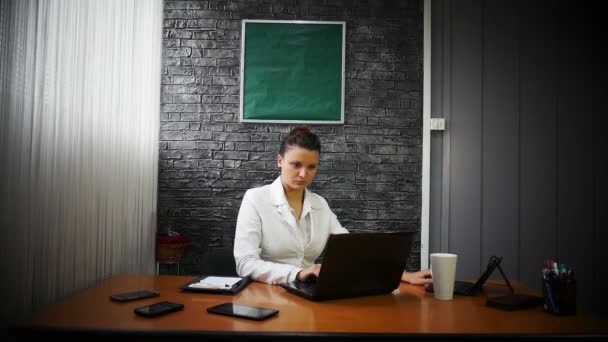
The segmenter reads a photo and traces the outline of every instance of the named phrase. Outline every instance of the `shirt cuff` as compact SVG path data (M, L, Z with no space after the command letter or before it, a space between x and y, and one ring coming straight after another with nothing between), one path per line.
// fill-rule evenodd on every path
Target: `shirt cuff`
M303 269L301 268L295 268L289 273L288 277L288 281L291 282L296 280L297 274Z

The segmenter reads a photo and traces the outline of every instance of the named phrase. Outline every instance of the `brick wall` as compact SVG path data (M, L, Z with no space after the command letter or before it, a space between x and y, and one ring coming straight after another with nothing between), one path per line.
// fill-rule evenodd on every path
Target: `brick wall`
M159 179L159 210L169 207L181 210L175 229L192 235L193 242L182 265L182 273L197 274L200 254L212 246L231 246L239 207L244 192L249 188L270 183L279 175L276 159L280 140L294 125L239 123L239 72L242 19L325 20L346 21L345 123L341 125L311 125L322 141L321 166L311 189L326 198L343 226L352 231L419 231L421 202L422 116L422 1L358 1L320 0L296 1L242 0L238 1L165 1L164 18ZM408 269L419 269L419 238L412 251Z

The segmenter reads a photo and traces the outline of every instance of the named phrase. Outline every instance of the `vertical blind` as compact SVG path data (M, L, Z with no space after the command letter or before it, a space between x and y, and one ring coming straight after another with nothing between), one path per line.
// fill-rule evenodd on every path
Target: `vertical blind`
M154 272L154 234L156 230L156 208L163 1L159 0L2 0L0 4L0 200L0 273L3 279L0 283L1 309L3 321L23 317L42 307L115 274Z

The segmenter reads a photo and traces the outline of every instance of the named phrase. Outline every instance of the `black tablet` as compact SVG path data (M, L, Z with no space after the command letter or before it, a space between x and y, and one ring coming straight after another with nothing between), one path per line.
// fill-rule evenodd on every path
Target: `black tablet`
M124 293L114 294L110 296L111 300L119 302L124 302L141 299L156 297L160 295L158 292L150 290L140 290L136 291Z
M183 309L184 305L182 304L167 301L163 301L150 305L134 309L135 313L141 316L148 317L156 317Z
M278 314L279 310L244 305L229 303L225 303L223 304L207 308L207 311L210 313L218 314L249 319L258 320L263 320Z

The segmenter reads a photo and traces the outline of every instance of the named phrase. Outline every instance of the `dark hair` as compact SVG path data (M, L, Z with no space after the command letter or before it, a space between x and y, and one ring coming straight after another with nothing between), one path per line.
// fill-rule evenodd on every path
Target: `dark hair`
M317 135L311 132L310 127L305 125L298 125L290 131L288 135L284 137L281 143L279 153L282 157L284 154L291 146L296 145L303 148L313 151L317 151L321 154L321 144L319 139Z

